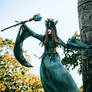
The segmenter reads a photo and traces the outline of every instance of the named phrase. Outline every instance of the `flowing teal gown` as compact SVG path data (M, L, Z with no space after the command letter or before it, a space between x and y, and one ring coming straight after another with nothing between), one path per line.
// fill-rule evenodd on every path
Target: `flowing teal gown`
M45 92L79 92L78 88L72 77L68 71L64 68L61 62L62 62L62 61L59 56L59 55L56 50L55 47L54 43L52 39L49 39L47 46L47 48L44 48L44 51L42 57L42 61L40 67L40 76L43 87ZM25 25L25 24L21 26L16 40L15 45L14 52L15 56L21 64L28 67L32 67L32 65L26 61L22 54L22 49L23 41L30 36L34 37L41 41L42 42L44 41L44 37L46 36L38 34L37 34L30 29ZM75 39L75 37L72 37L68 42L66 45L60 38L58 38L59 42L59 44L65 48L76 49L88 49L92 48L92 46L88 45L85 44ZM29 45L31 45L30 42Z

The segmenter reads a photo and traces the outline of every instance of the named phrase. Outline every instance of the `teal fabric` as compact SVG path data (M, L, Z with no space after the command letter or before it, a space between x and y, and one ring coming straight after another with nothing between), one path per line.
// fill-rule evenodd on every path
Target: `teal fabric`
M30 63L26 61L26 59L24 58L24 56L23 56L23 50L22 51L23 41L30 36L30 32L25 30L25 28L24 28L22 26L20 28L15 42L15 46L14 46L14 54L16 58L23 65L27 67L32 67L32 65ZM24 30L25 30L25 31Z
M90 50L88 49L92 50L92 45L89 45L82 42L78 39L75 39L77 38L73 36L73 37L68 40L67 44L66 44L68 49L81 50Z
M79 92L78 88L72 77L68 71L64 68L61 62L62 61L59 56L55 48L55 46L53 40L50 40L48 43L48 48L46 48L45 47L44 52L42 56L42 61L40 67L40 76L43 87L45 92ZM15 56L21 64L27 67L32 67L32 65L26 61L22 54L22 49L23 41L30 36L34 37L41 41L43 44L44 38L46 36L38 34L34 32L30 29L29 29L25 24L21 26L17 37L16 39L14 51ZM76 40L73 36L67 43L66 45L60 38L58 38L59 44L60 45L65 48L72 49L81 50L86 49L84 50L88 49L91 49L92 47L92 46L88 45L83 43L78 40ZM52 51L51 48L54 48Z

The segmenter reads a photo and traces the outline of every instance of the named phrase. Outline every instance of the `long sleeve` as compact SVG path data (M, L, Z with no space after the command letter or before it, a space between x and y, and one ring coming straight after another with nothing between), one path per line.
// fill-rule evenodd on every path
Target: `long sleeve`
M44 36L37 34L30 29L25 25L25 24L21 26L17 35L14 48L14 54L17 60L23 65L27 67L32 67L32 65L28 62L26 60L24 56L23 55L23 50L22 49L24 40L31 36L32 36L40 40L41 41L43 41L43 38Z
M84 43L77 39L75 39L77 38L73 36L73 37L68 40L67 44L67 48L76 49L84 49L82 50L88 49L92 49L92 45L89 45Z
M29 31L30 36L34 37L41 41L43 41L43 38L44 36L36 33L33 31L28 27L24 24L22 27L23 27L25 32L25 30L28 31Z

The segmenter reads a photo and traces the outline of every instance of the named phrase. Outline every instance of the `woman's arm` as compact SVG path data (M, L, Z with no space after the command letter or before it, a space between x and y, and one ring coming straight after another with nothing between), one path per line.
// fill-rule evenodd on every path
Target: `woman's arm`
M59 44L66 48L70 49L79 50L80 49L81 50L85 50L92 49L92 45L89 45L82 42L78 39L75 37L78 37L77 31L76 33L75 31L74 36L71 36L73 37L69 39L66 44L59 38Z
M43 41L43 38L44 36L36 33L30 29L30 28L25 25L27 24L25 24L21 26L25 29L23 30L26 31L24 30L29 31L30 36L34 37L41 41Z
M92 49L92 45L89 45L82 42L74 36L68 40L67 44L67 48L76 49L74 50L82 49L80 50L84 49L82 50Z

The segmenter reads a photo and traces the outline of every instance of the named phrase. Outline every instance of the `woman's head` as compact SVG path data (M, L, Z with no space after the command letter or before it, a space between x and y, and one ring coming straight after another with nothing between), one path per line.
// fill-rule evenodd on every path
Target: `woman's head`
M58 21L54 21L54 19L48 19L45 21L46 31L47 33L49 29L50 30L54 31L57 36L56 27L56 25Z
M45 36L44 44L46 47L46 45L49 40L49 35L51 35L52 37L53 42L54 40L56 47L58 43L58 39L56 27L57 21L55 21L52 19L47 19L45 22L46 29Z

